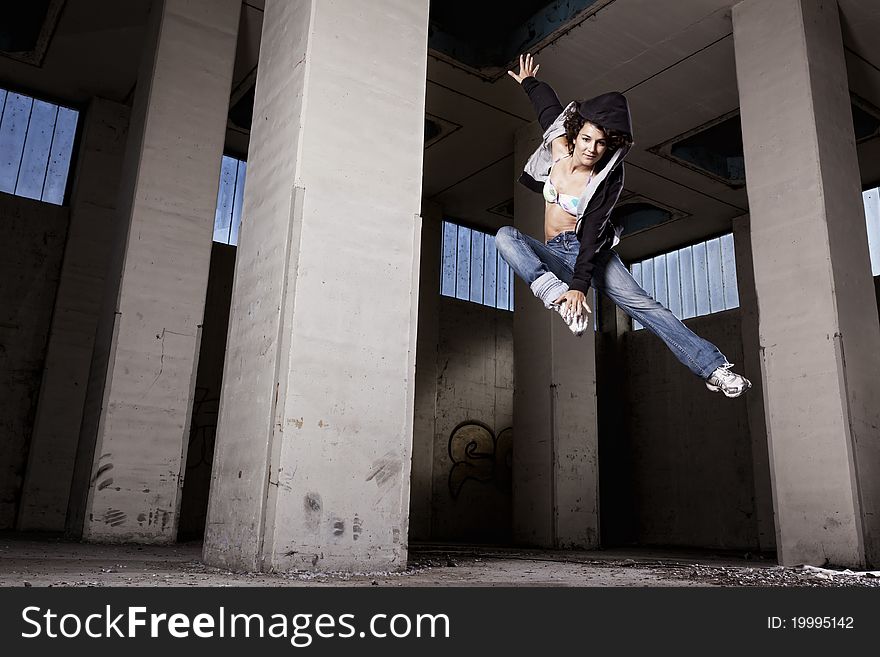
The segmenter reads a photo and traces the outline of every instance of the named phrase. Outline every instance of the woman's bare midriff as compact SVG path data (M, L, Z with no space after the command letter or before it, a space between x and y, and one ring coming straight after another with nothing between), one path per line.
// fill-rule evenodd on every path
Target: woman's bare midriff
M562 232L575 230L577 219L563 209L557 204L545 203L545 219L544 226L545 242L551 239Z

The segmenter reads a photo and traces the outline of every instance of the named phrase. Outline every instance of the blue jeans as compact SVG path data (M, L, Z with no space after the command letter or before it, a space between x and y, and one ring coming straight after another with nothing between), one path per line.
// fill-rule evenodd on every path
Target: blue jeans
M725 356L711 343L699 337L688 328L669 310L649 296L638 284L615 251L609 249L597 254L591 285L609 298L628 315L639 322L662 340L678 359L696 375L705 380L717 367L727 363ZM518 276L532 287L533 291L547 304L566 290L571 280L580 245L575 233L570 231L561 233L544 244L512 227L507 226L500 229L495 237L497 250Z

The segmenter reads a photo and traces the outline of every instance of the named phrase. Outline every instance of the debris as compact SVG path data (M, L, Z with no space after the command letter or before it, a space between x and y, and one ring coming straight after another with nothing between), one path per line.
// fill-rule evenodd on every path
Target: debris
M807 572L814 574L814 576L822 578L847 577L857 577L880 578L880 570L868 571L853 571L849 569L837 570L803 564L797 567Z

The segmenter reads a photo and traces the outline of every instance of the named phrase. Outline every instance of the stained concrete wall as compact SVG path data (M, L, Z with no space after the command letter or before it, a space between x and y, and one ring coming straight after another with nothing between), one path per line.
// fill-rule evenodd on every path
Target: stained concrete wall
M440 297L433 455L433 481L431 538L435 540L458 540L489 543L505 543L511 541L513 418L513 313L448 297Z
M68 226L68 208L0 193L0 226L2 230L0 241L0 374L0 529L10 529L14 526L20 498L42 374L50 325Z

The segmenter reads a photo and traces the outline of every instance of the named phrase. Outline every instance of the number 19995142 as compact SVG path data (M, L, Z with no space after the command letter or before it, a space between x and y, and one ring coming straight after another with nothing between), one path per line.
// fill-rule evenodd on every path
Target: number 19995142
M850 616L794 616L786 618L775 616L771 616L767 618L767 625L768 629L854 629L854 618Z

